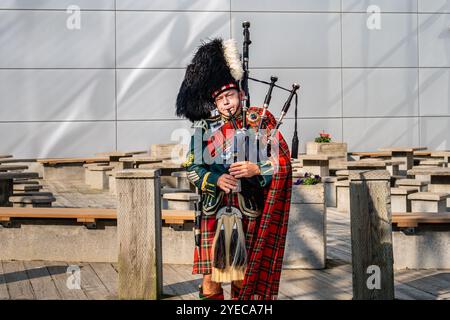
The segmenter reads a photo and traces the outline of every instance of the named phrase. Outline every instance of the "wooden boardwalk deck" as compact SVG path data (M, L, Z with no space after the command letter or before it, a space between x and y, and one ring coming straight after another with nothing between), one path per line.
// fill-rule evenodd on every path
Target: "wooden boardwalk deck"
M109 263L79 263L32 261L0 261L0 299L117 299L117 266ZM328 237L327 242L327 268L323 270L283 270L280 288L279 299L352 299L351 259L349 218L347 214L340 213L330 207L327 212ZM403 270L395 273L395 291L397 299L450 299L450 270ZM79 207L115 207L115 199L106 192L92 190L78 181L68 184L44 181L44 189L55 193L57 200L54 206ZM163 269L164 299L177 299L188 300L197 299L197 289L202 277L198 275L191 275L191 265L166 265ZM66 282L70 275L66 272L69 265L80 266L81 289L68 289ZM226 298L229 297L229 284L224 289Z

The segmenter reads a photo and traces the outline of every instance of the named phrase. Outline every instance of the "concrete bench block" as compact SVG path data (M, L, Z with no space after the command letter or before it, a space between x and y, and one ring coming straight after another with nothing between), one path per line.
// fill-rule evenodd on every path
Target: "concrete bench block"
M337 170L335 174L337 175L335 176L348 177L349 175L349 170Z
M449 194L445 193L423 192L417 192L412 194L408 195L408 199L411 201L411 208L412 212L429 212L431 213L446 212L446 200Z
M176 177L170 176L162 176L160 177L161 181L161 185L166 187L177 188L177 185L178 181Z
M189 189L183 189L177 188L163 187L161 190L161 195L162 195L170 193L189 193L192 191Z
M85 183L94 189L107 190L109 187L109 177L107 176L107 172L113 170L114 166L90 166L92 167L87 167L85 173Z
M160 159L183 159L184 157L187 153L188 149L188 145L182 144L152 144L149 151L149 155L151 158Z
M302 159L302 167L301 171L305 173L309 173L323 177L324 176L328 176L329 174L329 161L328 159L324 160L318 159L310 159L306 158L308 159Z
M311 269L320 269L325 268L326 252L326 218L325 195L325 188L323 183L315 185L293 185L292 189L291 208L289 216L289 226L286 241L286 246L283 264L283 268L288 269L296 269L300 268Z
M399 167L400 165L395 163L391 163L387 162L386 165L386 169L390 174L391 176L395 176L399 175L400 170Z
M71 220L55 223L48 219L34 219L30 220L22 220L18 228L0 228L0 241L1 245L0 260L15 260L30 261L34 260L71 262L75 261L92 262L104 262L117 263L118 252L117 243L117 229L115 221L97 221L97 230L88 229L83 225ZM163 225L162 230L162 254L163 263L191 265L195 248L194 238L193 223L185 223L182 229L175 229L169 226Z
M183 189L195 190L195 186L193 186L190 182L187 177L187 171L176 171L178 172L173 172L172 171L171 176L175 178L176 184L176 188Z
M444 184L436 184L432 183L428 185L428 190L429 192L442 193L446 193L450 194L450 184L442 183ZM450 198L447 198L447 208L450 208Z
M106 173L106 174L108 178L108 186L110 194L115 195L116 195L116 181L115 177L114 172L110 171Z
M193 223L186 223L179 228L173 228L170 226L163 225L162 230L162 243L163 263L176 264L192 264L194 252L196 250L194 238Z
M322 183L324 183L325 191L325 203L326 207L337 207L336 182L341 181L346 179L346 177L340 176L333 177L329 176L322 178Z
M53 202L57 200L52 196L39 196L35 195L37 196L13 196L9 197L9 201L13 204L13 207L51 207Z
M339 212L344 212L349 213L350 205L349 181L347 180L344 180L336 182L336 188L337 204L337 208Z
M413 188L391 188L391 211L394 212L411 212L411 201L412 200L408 199L408 195L418 192L417 189Z
M59 180L57 181L66 180L83 180L85 175L83 165L83 163L66 163L64 164L48 165L44 165L43 172L43 178L46 180Z
M165 193L163 196L163 208L173 210L195 210L195 204L199 199L199 195L195 193L187 192L189 193Z
M396 181L396 187L403 188L414 188L419 192L424 192L428 191L428 183L425 181L420 180L416 179L400 179Z
M450 236L450 225L446 224L425 224L415 228L415 232L411 234L406 234L401 229L395 228L392 233L393 241L394 265L394 269L398 270L403 269L450 269Z

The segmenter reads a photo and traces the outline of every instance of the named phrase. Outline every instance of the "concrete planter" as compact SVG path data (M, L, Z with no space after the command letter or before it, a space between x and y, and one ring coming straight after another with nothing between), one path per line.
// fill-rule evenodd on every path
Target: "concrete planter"
M325 143L307 142L306 147L306 154L311 155L326 155L338 157L342 157L346 158L347 156L347 143L341 143L333 142Z
M326 252L326 220L325 191L324 184L321 183L316 185L293 185L292 190L291 208L289 218L285 253L284 257L283 268L288 269L320 269L325 268Z

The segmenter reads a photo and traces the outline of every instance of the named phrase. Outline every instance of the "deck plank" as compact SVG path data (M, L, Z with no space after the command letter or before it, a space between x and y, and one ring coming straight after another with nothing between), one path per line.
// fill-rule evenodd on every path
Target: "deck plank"
M163 271L163 277L167 277L168 281L176 293L181 299L186 300L198 300L198 284L200 284L201 280L199 277L194 278L194 274L187 278L178 272L177 267L180 265L175 265L165 264L165 267Z
M90 263L90 265L100 280L106 288L113 299L117 299L118 297L117 288L118 290L118 274L111 264L107 263Z
M94 300L103 300L115 298L111 296L108 290L102 282L93 269L90 264L86 263L80 264L81 272L81 287L84 292L89 299Z
M11 299L26 300L34 300L35 298L34 293L23 263L22 261L3 261L3 270L7 285L9 294Z
M49 281L53 281L60 295L63 300L87 300L88 298L81 288L79 289L73 288L69 288L67 284L70 274L67 273L68 264L65 262L52 262L46 261L45 264L50 275Z
M44 263L39 261L24 261L24 265L34 293L35 299L40 300L49 300L62 299L56 287L54 282L52 281L48 270Z
M0 261L0 300L6 300L10 299L10 297L7 286L6 279L4 275L5 272L4 272L2 264L2 261Z

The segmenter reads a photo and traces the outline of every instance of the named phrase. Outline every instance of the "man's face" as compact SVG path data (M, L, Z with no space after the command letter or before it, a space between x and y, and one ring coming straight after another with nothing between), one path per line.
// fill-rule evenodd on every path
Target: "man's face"
M223 116L228 117L229 115L228 109L233 115L240 109L240 105L241 93L239 92L235 89L231 89L223 92L215 98L215 104L219 111Z

